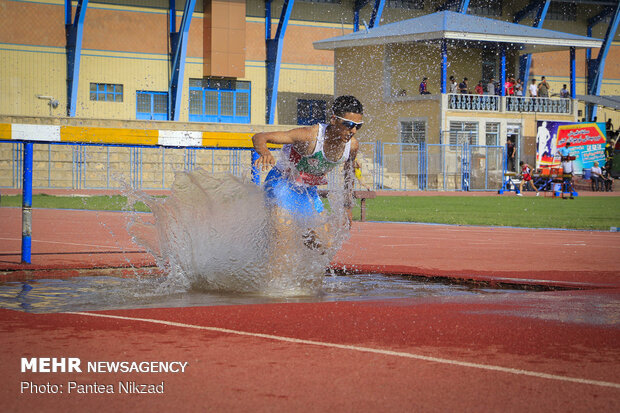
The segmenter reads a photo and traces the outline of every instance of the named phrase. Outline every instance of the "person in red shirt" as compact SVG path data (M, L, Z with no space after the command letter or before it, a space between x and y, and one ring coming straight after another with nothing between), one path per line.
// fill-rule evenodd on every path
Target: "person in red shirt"
M484 89L482 83L482 81L479 81L475 88L475 93L481 95L485 94L484 93Z
M532 179L531 172L531 167L526 163L520 160L521 174L522 178L519 187L519 191L517 194L518 196L522 196L523 186L529 182L530 182L532 186L536 191L536 196L539 196L539 190L535 185Z
M515 83L514 78L510 77L506 82L505 84L506 94L508 96L514 96L514 89Z

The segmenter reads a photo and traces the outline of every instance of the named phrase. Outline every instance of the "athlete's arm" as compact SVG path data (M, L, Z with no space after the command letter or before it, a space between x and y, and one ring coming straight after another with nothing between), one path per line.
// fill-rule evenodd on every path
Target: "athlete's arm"
M307 152L304 149L308 147L311 141L316 137L318 126L314 126L298 128L287 131L262 132L255 134L252 138L254 148L260 157L255 161L254 166L263 170L267 169L276 164L275 159L267 147L267 143L276 144L293 144L297 148L301 149L303 154Z

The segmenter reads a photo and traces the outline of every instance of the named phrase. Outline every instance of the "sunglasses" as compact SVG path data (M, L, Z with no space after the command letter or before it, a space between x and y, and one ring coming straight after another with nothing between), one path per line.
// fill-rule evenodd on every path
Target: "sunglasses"
M341 120L341 122L346 128L351 129L355 128L359 131L362 127L364 122L360 122L358 123L345 118L340 117L336 115L333 115L337 118Z

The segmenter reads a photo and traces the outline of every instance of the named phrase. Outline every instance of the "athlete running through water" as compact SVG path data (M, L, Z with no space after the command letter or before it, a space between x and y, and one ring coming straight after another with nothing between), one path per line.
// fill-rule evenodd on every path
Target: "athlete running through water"
M352 205L355 158L359 147L355 134L363 125L363 106L354 96L341 96L335 99L332 109L333 114L327 124L318 123L312 126L298 128L287 131L261 132L253 136L253 145L259 156L254 165L264 171L274 166L267 176L264 185L267 197L281 210L287 211L294 219L303 220L320 214L324 209L317 190L317 185L327 184L326 174L337 166L344 163L344 180L345 204L349 226L352 219L351 209ZM277 162L267 147L267 143L283 145L281 158ZM321 248L312 230L305 235L305 245L312 248Z

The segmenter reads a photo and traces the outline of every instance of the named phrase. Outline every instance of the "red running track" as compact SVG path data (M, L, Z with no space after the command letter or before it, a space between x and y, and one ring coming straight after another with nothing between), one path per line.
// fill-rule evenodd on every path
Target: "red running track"
M0 399L4 411L145 411L153 409L191 411L567 411L575 412L616 411L620 408L620 295L617 233L396 224L355 223L351 239L336 259L338 265L357 268L487 280L580 285L583 290L421 298L359 302L272 304L164 309L123 310L76 314L31 314L0 309L0 364L4 373L0 379ZM18 209L2 208L0 212L0 246L3 276L36 275L43 269L125 265L129 262L149 264L149 256L141 253L117 253L121 250L139 250L123 232L122 214L75 211L34 210L33 265L19 265L19 242L11 234L19 234ZM20 373L20 357L79 357L84 365L89 361L180 361L190 363L184 373ZM165 384L164 395L118 394L118 381ZM67 394L67 382L113 384L115 394ZM64 394L50 395L20 393L20 382L64 384ZM534 247L520 254L514 253L526 242Z

